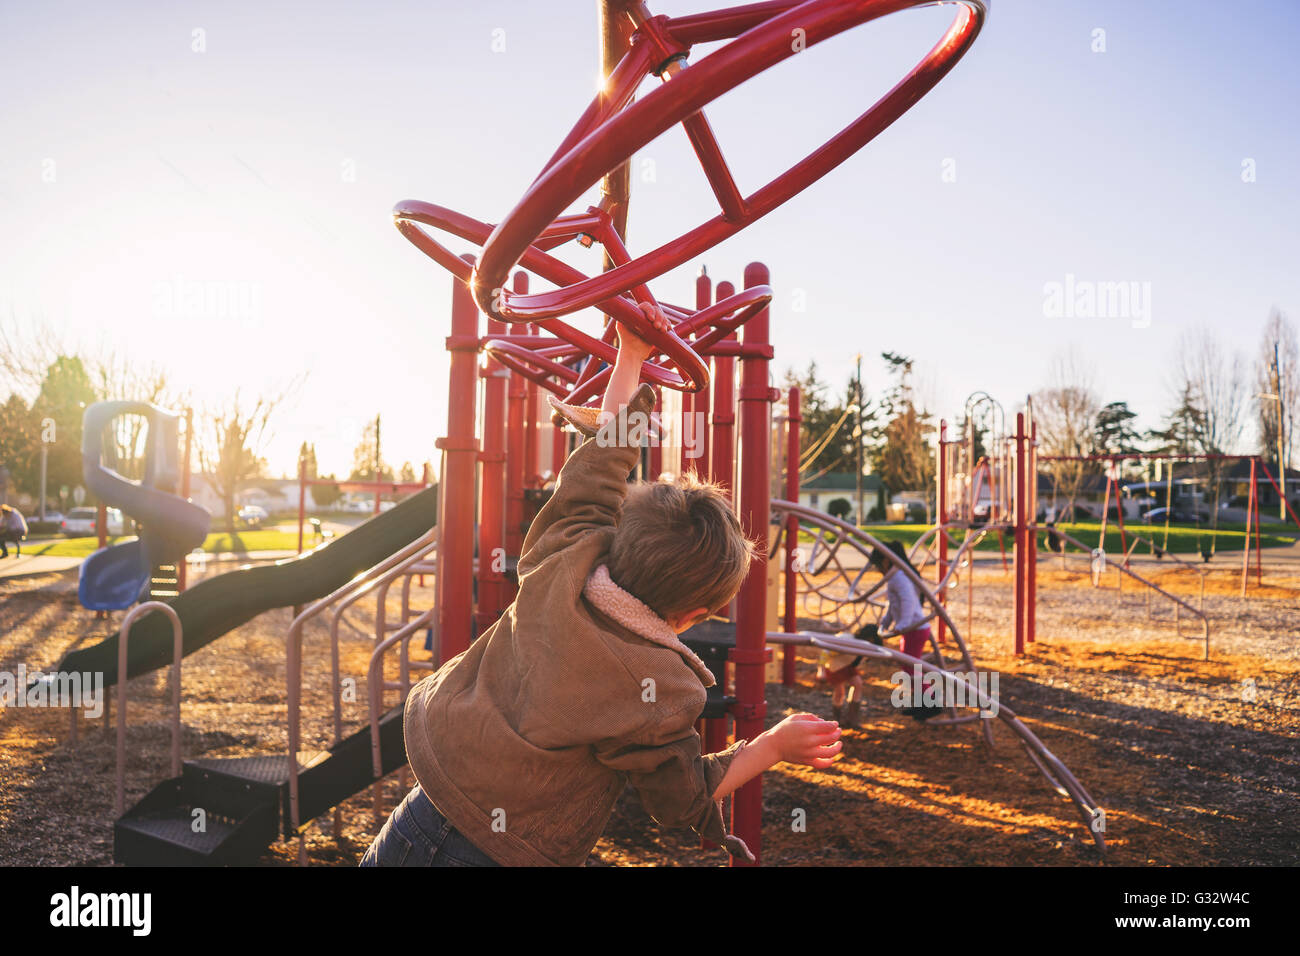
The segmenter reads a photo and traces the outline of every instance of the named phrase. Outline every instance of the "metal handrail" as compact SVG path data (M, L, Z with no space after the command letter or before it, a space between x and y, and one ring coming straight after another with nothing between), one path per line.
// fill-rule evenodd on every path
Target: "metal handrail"
M301 741L301 678L302 634L305 624L334 604L353 595L367 593L378 584L402 573L405 568L421 560L438 544L438 529L434 528L384 560L305 609L291 624L286 641L286 661L289 787L290 797L290 822L293 830L300 830L299 807L299 771L297 757ZM336 626L332 631L332 658L336 716L335 727L336 745L341 736L338 672L339 668ZM299 833L299 863L306 866L306 849L304 837Z
M149 601L137 605L126 614L120 626L118 647L117 684L118 703L116 748L115 799L116 814L120 817L124 813L125 790L124 784L125 742L127 702L127 652L130 627L135 620L152 611L160 611L171 620L174 638L171 671L173 707L171 759L172 777L180 776L181 772L180 710L181 700L181 670L183 654L183 628L177 612L168 604L156 601Z
M359 583L353 582L354 586L350 594L339 596L330 624L330 631L333 685L334 689L334 725L336 742L342 738L341 691L341 676L339 654L339 625L345 611L378 586L377 601L381 606L386 602L387 592L393 578L407 572L409 566L420 561L437 547L436 533L433 541L424 544L396 566L385 571L380 578L367 578ZM382 636L377 633L375 638Z
M378 780L383 776L382 769L379 720L382 715L382 696L386 689L400 689L404 697L410 691L409 672L406 667L402 668L400 681L396 687L389 688L382 678L383 655L395 644L402 641L404 647L417 632L431 623L436 613L436 606L424 612L378 644L372 652L367 673L368 704L370 725L374 779Z

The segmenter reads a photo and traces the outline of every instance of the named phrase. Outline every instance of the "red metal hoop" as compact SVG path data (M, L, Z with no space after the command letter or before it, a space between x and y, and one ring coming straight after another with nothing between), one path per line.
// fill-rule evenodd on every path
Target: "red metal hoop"
M472 265L433 238L422 226L429 226L482 246L494 227L444 207L408 199L394 206L395 225L414 245L473 289L475 281ZM599 309L660 350L674 369L659 365L647 365L646 378L670 389L697 391L709 386L708 366L695 351L672 331L664 332L652 326L633 300L618 294L596 303ZM562 217L522 253L516 264L558 286L580 283L588 279L580 271L543 251L578 235L593 235L617 238L605 212L594 209L585 214ZM589 354L603 355L606 350L612 350L612 330L607 328L604 339L597 339L556 318L538 319L512 319L508 321L531 321ZM654 301L647 288L637 287L639 301Z
M568 404L582 405L603 391L617 352L608 333L590 350L556 339L525 335L496 336L484 342L483 349L498 361L559 396ZM698 354L707 355L734 330L768 306L773 293L769 287L760 285L748 288L696 313L664 303L665 313L679 320L673 331L678 337L693 335L690 344ZM648 360L643 367L642 378L663 385L664 369ZM593 371L580 370L567 363L586 354L607 365L597 372L594 365L588 366Z
M762 217L828 173L880 133L938 83L971 46L987 14L988 0L779 0L671 19L661 16L646 18L631 8L638 25L628 53L610 76L608 90L595 99L522 199L488 237L476 272L475 297L484 311L503 320L539 322L610 301L692 259ZM702 110L706 104L795 53L856 26L900 10L952 2L959 11L942 39L900 82L857 119L800 162L747 197L741 196ZM605 175L673 125L683 123L721 207L721 214L634 261L616 240L609 252L617 266L601 275L574 282L556 282L557 290L532 294L511 294L504 280L530 249L555 237L557 227L567 228L569 218L560 215ZM688 68L680 67L693 44L728 39L732 41ZM632 97L647 74L672 75L664 85L634 103Z

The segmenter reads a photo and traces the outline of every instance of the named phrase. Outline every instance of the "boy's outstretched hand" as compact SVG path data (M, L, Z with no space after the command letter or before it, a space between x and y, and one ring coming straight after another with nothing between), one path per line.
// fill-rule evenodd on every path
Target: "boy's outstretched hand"
M786 718L775 726L759 735L735 755L713 796L719 800L730 794L750 780L782 761L823 769L829 767L842 749L841 730L835 721L824 720L808 713L797 713Z
M810 713L797 713L786 718L768 731L780 760L821 769L829 767L842 749L841 729L835 721L822 719Z
M640 362L649 357L656 349L637 335L633 330L621 323L616 323L620 358L624 355ZM670 322L660 306L651 302L641 302L638 306L648 322L655 328L661 331L669 331Z
M618 339L618 353L607 384L598 420L602 426L618 414L618 409L630 401L638 386L644 361L656 351L655 347L646 342L632 330L621 323L616 323ZM667 317L657 303L643 302L638 305L644 316L653 327L661 331L669 331L670 325Z

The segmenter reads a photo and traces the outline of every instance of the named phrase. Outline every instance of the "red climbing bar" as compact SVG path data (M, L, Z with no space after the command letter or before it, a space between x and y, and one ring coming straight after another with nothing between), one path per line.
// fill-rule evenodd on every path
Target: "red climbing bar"
M783 625L786 633L793 634L797 632L797 596L798 574L795 566L797 561L799 524L797 515L792 513L787 516L784 574L784 614ZM801 448L800 433L801 421L800 393L798 387L791 387L788 392L787 413L787 452L786 499L797 504L799 500L799 464ZM782 651L782 681L785 686L793 686L796 681L797 648L787 644Z
M707 414L708 402L708 391L695 392L683 392L681 396L681 446L680 467L681 473L693 472L702 478L707 475L707 462L702 462L700 457L688 457L688 450L698 450L705 437L705 429L696 426L700 414ZM712 303L712 282L703 267L695 282L696 297L695 308L697 312L708 309ZM703 357L705 362L709 361L708 357Z
M1025 641L1025 616L1026 566L1025 529L1027 474L1025 420L1025 413L1017 413L1015 440L1015 516L1013 551L1014 556L1016 609L1015 616L1015 655L1023 656Z
M508 394L506 478L507 484L505 540L508 555L519 557L522 548L524 512L524 480L525 466L524 443L527 384L525 377L517 372L512 372L509 379ZM528 287L528 274L519 270L514 276L513 287L517 293L526 294ZM506 596L513 600L513 594Z
M447 434L435 443L444 452L439 501L439 535L437 577L440 664L469 648L472 623L473 564L476 466L479 444L475 433L476 413L478 330L478 309L469 288L461 280L453 279L451 330L446 345L450 353Z
M770 442L772 393L768 383L771 348L768 343L769 311L766 307L746 323L743 339L745 353L741 360L741 386L737 397L744 457L739 482L739 517L743 530L756 545L757 552L737 598L736 645L731 654L735 676L735 737L751 741L765 729L765 671L769 653L766 647L766 584L767 538L770 515ZM761 860L762 775L737 790L733 803L733 832L747 844L757 861ZM760 263L748 264L743 278L747 287L768 283L768 269ZM733 856L731 865L744 865Z
M484 381L483 435L482 439L479 532L478 604L476 612L476 633L480 634L495 621L506 605L505 553L506 437L506 408L509 371L486 353L478 372ZM487 334L492 336L506 331L506 324L488 317Z
M713 359L712 393L710 426L703 437L710 445L710 453L704 473L709 480L722 486L732 498L734 508L734 441L733 437L735 416L734 374L735 358L719 355ZM718 752L727 746L727 719L706 720L705 745L707 752ZM714 291L717 302L735 294L732 282L718 282ZM720 689L725 695L731 692L730 665L724 663ZM735 340L736 333L734 329L728 334L731 341Z
M558 474L567 456L567 437L565 432L557 427L552 430L552 465L550 470L552 475L552 481L558 478Z
M937 534L938 556L937 581L938 585L936 595L941 603L946 603L946 588L942 587L948 568L948 544L945 526L948 519L949 505L948 499L947 448L947 421L941 419L939 429L937 480L938 484L937 501L937 524L940 529ZM936 638L938 643L944 643L946 636L946 626L941 614L936 621ZM973 573L973 561L970 567ZM972 584L968 580L967 587Z
M524 488L536 488L539 471L539 428L538 424L539 386L533 379L527 381L524 427ZM525 327L530 336L540 336L540 330L536 325L529 323Z
M735 412L735 358L720 351L714 358L714 372L711 429L712 448L710 458L711 480L721 485L734 496ZM734 295L734 286L729 282L719 282L715 290L716 302ZM738 344L735 329L723 341Z
M1036 622L1036 604L1038 528L1037 524L1038 504L1037 425L1031 419L1030 431L1026 457L1029 463L1027 474L1029 513L1028 518L1030 529L1028 536L1028 564L1026 584L1026 644L1035 642Z

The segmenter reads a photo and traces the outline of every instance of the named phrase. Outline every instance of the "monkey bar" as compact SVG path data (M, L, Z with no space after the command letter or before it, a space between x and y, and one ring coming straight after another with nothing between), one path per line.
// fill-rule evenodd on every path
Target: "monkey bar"
M944 36L897 85L839 133L785 172L746 197L740 193L702 108L777 63L856 26L904 9L936 4L934 0L779 0L673 18L652 15L644 2L619 5L634 27L605 84L513 210L495 227L443 207L408 199L393 210L397 227L415 245L471 288L478 304L489 317L507 322L533 322L593 355L602 351L602 342L560 321L561 317L593 305L660 349L672 367L648 365L646 377L668 387L698 392L709 385L706 365L675 329L662 332L651 325L635 303L655 301L646 284L727 239L816 182L877 136L939 82L973 44L987 13L987 0L954 0L955 16ZM572 215L564 211L645 145L676 124L682 123L721 209L720 214L647 254L633 259L621 237L626 201L607 192L598 205ZM572 239L587 247L600 242L611 268L590 279L546 251ZM474 268L426 232L426 225L483 246L482 261ZM531 293L507 290L506 278L517 265L557 285L554 291ZM685 65L694 44L729 41L690 67ZM636 89L652 74L664 84L636 101Z

